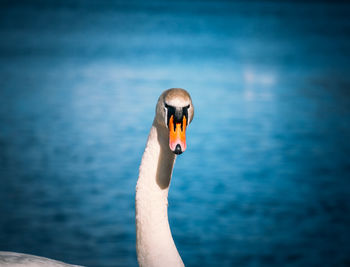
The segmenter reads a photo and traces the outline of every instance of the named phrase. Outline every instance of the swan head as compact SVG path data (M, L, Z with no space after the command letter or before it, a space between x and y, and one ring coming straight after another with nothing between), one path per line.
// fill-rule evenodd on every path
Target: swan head
M169 133L169 146L170 150L176 154L180 154L186 150L186 128L191 122L193 118L194 114L194 109L191 98L189 94L186 90L179 88L174 88L166 90L162 93L158 100L156 108L156 120L159 125L166 128Z

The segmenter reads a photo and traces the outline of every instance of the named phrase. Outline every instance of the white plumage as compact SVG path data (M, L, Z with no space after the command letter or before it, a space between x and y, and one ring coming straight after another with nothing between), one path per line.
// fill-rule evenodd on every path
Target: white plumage
M136 190L136 217L137 239L137 252L139 265L145 267L158 267L165 266L169 267L184 266L183 262L177 250L171 234L168 218L167 210L168 204L167 200L169 187L176 155L169 149L169 134L170 130L166 123L167 112L165 106L170 104L174 110L181 110L185 107L188 107L188 121L191 122L193 115L193 107L191 99L188 93L182 89L171 89L164 92L160 97L157 104L156 115L152 125L144 153L142 158Z

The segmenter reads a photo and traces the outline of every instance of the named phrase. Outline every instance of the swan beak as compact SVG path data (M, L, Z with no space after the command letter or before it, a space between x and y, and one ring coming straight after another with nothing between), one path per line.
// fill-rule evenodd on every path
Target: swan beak
M174 125L174 115L171 115L170 119L169 120L169 146L172 151L176 154L180 154L186 150L186 129L187 123L186 116L184 115L181 123L175 123Z

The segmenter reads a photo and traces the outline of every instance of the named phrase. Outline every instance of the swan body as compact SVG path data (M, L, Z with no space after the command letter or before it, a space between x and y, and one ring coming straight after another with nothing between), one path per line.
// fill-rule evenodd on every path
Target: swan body
M174 241L172 237L168 220L167 209L168 204L167 200L169 187L174 163L177 154L181 154L186 148L185 130L193 118L194 110L190 96L184 89L168 89L159 97L156 109L156 115L153 122L142 159L139 171L139 177L136 188L136 224L137 242L136 246L139 265L143 267L171 267L184 266L183 262L176 248ZM69 267L77 266L38 256L12 252L0 252L0 267Z
M141 162L136 190L136 224L137 242L136 246L139 265L143 267L155 267L166 266L168 267L185 266L176 248L170 229L167 212L168 203L167 200L169 187L176 155L181 153L186 149L185 130L187 126L193 119L194 110L190 96L184 89L168 89L159 97L156 109L156 114L149 135L144 153Z
M3 267L45 267L43 266L50 267L78 267L78 265L72 265L68 264L58 261L42 257L31 255L19 253L11 252L4 252L0 251L0 266Z

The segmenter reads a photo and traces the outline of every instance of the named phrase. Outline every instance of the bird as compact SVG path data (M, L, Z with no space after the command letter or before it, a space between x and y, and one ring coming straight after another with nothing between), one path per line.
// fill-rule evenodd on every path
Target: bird
M193 119L194 113L194 109L190 95L186 90L179 88L171 88L163 92L158 99L156 107L155 115L142 158L139 170L139 175L136 186L135 205L136 235L136 250L138 263L140 267L158 267L163 266L172 267L185 266L175 245L171 232L169 224L167 211L168 205L168 193L174 164L177 156L183 153L186 149L186 129ZM13 252L0 252L0 267L39 267L43 266L50 267L70 267L77 266L46 258L32 255Z
M0 251L0 266L3 267L45 267L43 266L50 267L79 267L79 265L73 265L47 258L38 256L20 253L3 251Z
M135 205L136 221L136 247L138 262L141 267L156 267L165 266L172 267L185 266L175 245L171 232L169 224L167 211L168 205L168 193L174 165L176 157L186 150L186 129L193 119L194 113L194 109L190 95L186 90L179 88L172 88L164 91L160 96L156 106L155 117L148 138L139 170L139 176L136 187Z

